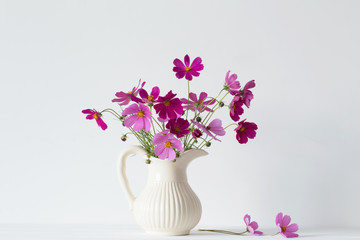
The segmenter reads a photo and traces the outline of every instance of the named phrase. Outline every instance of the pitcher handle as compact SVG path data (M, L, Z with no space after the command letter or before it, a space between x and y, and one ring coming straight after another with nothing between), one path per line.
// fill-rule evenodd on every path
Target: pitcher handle
M144 149L139 146L130 146L122 151L120 154L117 165L118 172L118 176L120 183L122 189L129 203L129 206L131 211L133 210L133 206L135 199L136 199L131 190L129 185L127 176L126 175L126 159L127 159L129 155L134 155L132 154L144 156L146 157L147 153Z

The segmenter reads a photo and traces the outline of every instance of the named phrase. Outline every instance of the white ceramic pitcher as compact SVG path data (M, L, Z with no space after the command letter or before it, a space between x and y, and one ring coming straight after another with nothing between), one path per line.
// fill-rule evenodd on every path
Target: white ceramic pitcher
M194 159L201 156L207 155L207 151L196 149L192 149L181 154L181 156L174 162L151 157L151 163L147 165L149 169L147 185L137 198L135 197L129 187L128 180L126 176L126 160L129 155L137 154L142 156L148 160L147 153L143 148L136 146L130 146L122 151L119 158L118 165L118 174L121 186L128 200L137 222L148 233L154 233L166 235L185 235L189 234L190 230L196 226L200 219L201 215L201 203L196 195L188 184L186 170L189 163Z

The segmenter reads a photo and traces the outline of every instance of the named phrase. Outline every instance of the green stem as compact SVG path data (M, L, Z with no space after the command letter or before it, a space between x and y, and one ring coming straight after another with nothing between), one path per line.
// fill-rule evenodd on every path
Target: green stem
M206 229L200 229L197 231L206 231L220 233L226 234L237 235L242 235L246 233L248 231L241 232L241 233L229 231L224 230L220 230Z
M109 108L107 109L105 109L100 112L101 115L103 112L107 112L112 114L119 119L120 119L121 116L114 110Z
M224 130L233 125L239 125L236 123L232 123L230 124L224 128Z
M278 232L272 235L273 236L274 236L280 233L281 232Z

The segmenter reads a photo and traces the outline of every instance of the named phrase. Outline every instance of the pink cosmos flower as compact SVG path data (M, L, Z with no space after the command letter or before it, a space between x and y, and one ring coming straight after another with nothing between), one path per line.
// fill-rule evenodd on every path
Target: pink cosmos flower
M234 95L238 93L239 93L240 83L241 82L237 81L237 75L235 74L231 74L230 76L230 71L228 71L226 75L225 80L224 89L228 91L230 94Z
M169 160L174 160L176 157L176 152L173 150L176 149L181 152L185 151L184 150L181 141L175 138L175 136L170 133L169 134L169 130L166 130L162 132L155 135L154 136L153 141L153 145L155 146L154 150L154 154L163 160L167 158Z
M194 139L196 139L202 136L202 132L198 129L197 128L193 130L192 135Z
M238 123L238 127L234 129L236 132L236 137L237 141L241 144L247 143L248 142L248 138L252 139L255 138L256 134L256 130L258 129L256 124L251 122L245 122L246 119Z
M253 221L254 222L250 222L251 217L249 216L251 215L246 214L244 217L244 221L247 227L247 231L248 231L252 234L256 236L259 236L263 234L264 233L260 231L256 231L256 230L258 227L258 226L257 222Z
M179 98L173 98L177 95L172 93L172 91L170 91L163 97L159 97L157 101L157 104L154 105L154 108L161 119L165 120L170 119L176 119L180 115L183 113L183 107L181 106L181 102Z
M166 129L167 127L169 129L171 133L175 134L177 138L180 138L186 135L190 132L189 126L189 122L187 120L180 118L176 118L178 119L170 119L166 125Z
M279 230L280 234L287 238L292 238L300 236L294 232L298 231L298 225L294 223L290 225L288 224L292 221L291 220L290 216L286 215L284 217L282 212L278 213L276 217L275 222Z
M122 113L123 116L127 115L131 116L127 116L124 122L124 125L129 128L132 126L135 131L141 131L143 128L146 133L150 130L151 126L151 113L149 107L141 103L136 104L136 102L125 109Z
M239 116L243 114L244 111L242 107L243 103L242 98L238 95L236 95L233 99L231 103L230 104L230 117L231 117L233 121L237 121L241 118Z
M199 128L205 133L214 139L221 142L222 141L218 139L212 134L214 133L215 135L224 136L226 132L225 131L222 126L222 121L219 119L215 119L211 122L210 122L208 126L205 126L193 120L191 120L192 123Z
M250 102L253 98L253 94L252 93L249 89L254 88L255 86L255 80L252 80L247 83L246 84L244 88L241 92L242 99L245 105L249 108L250 106Z
M184 109L188 109L187 108L193 111L197 110L197 111L201 112L206 111L211 111L212 113L212 110L206 106L208 106L213 105L216 101L215 99L211 99L207 101L204 100L209 96L205 92L201 92L198 100L196 94L191 92L190 94L189 92L189 102L187 98L182 98L181 100L185 105Z
M119 105L128 105L131 100L136 101L136 97L138 93L140 84L141 83L141 79L140 79L137 87L135 87L130 91L127 93L121 91L116 93L115 96L118 98L113 99L112 102L118 102ZM141 89L145 84L146 82L143 82L141 85Z
M176 72L176 77L179 79L183 78L185 75L185 79L191 81L193 77L197 77L201 74L198 72L204 69L204 67L202 63L202 59L199 57L195 58L191 65L190 64L190 59L188 55L187 54L184 58L184 64L181 60L177 59L176 58L173 62L175 66L173 69L174 72Z
M159 87L155 86L152 90L149 96L148 92L144 89L142 87L139 91L139 94L141 98L141 102L146 103L154 103L157 99L159 97L160 91Z
M95 110L90 109L86 109L82 111L82 113L87 114L86 119L90 120L95 119L98 125L98 126L102 128L102 130L106 130L107 129L107 125L106 124L102 119L102 114L101 114L94 109Z

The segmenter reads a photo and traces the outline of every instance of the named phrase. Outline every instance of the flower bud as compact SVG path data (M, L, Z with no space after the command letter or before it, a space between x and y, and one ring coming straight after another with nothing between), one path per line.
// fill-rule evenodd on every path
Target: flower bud
M148 158L145 162L146 164L150 164L151 162L150 158L149 160Z
M211 142L208 141L208 143L207 141L205 145L208 147L212 146L211 145Z
M201 122L202 118L201 120L201 117L198 116L196 119L197 122Z
M121 139L124 143L127 139L127 135L125 133L121 138Z
M224 107L225 103L224 105L224 102L220 101L222 102L219 102L219 106L222 107Z

